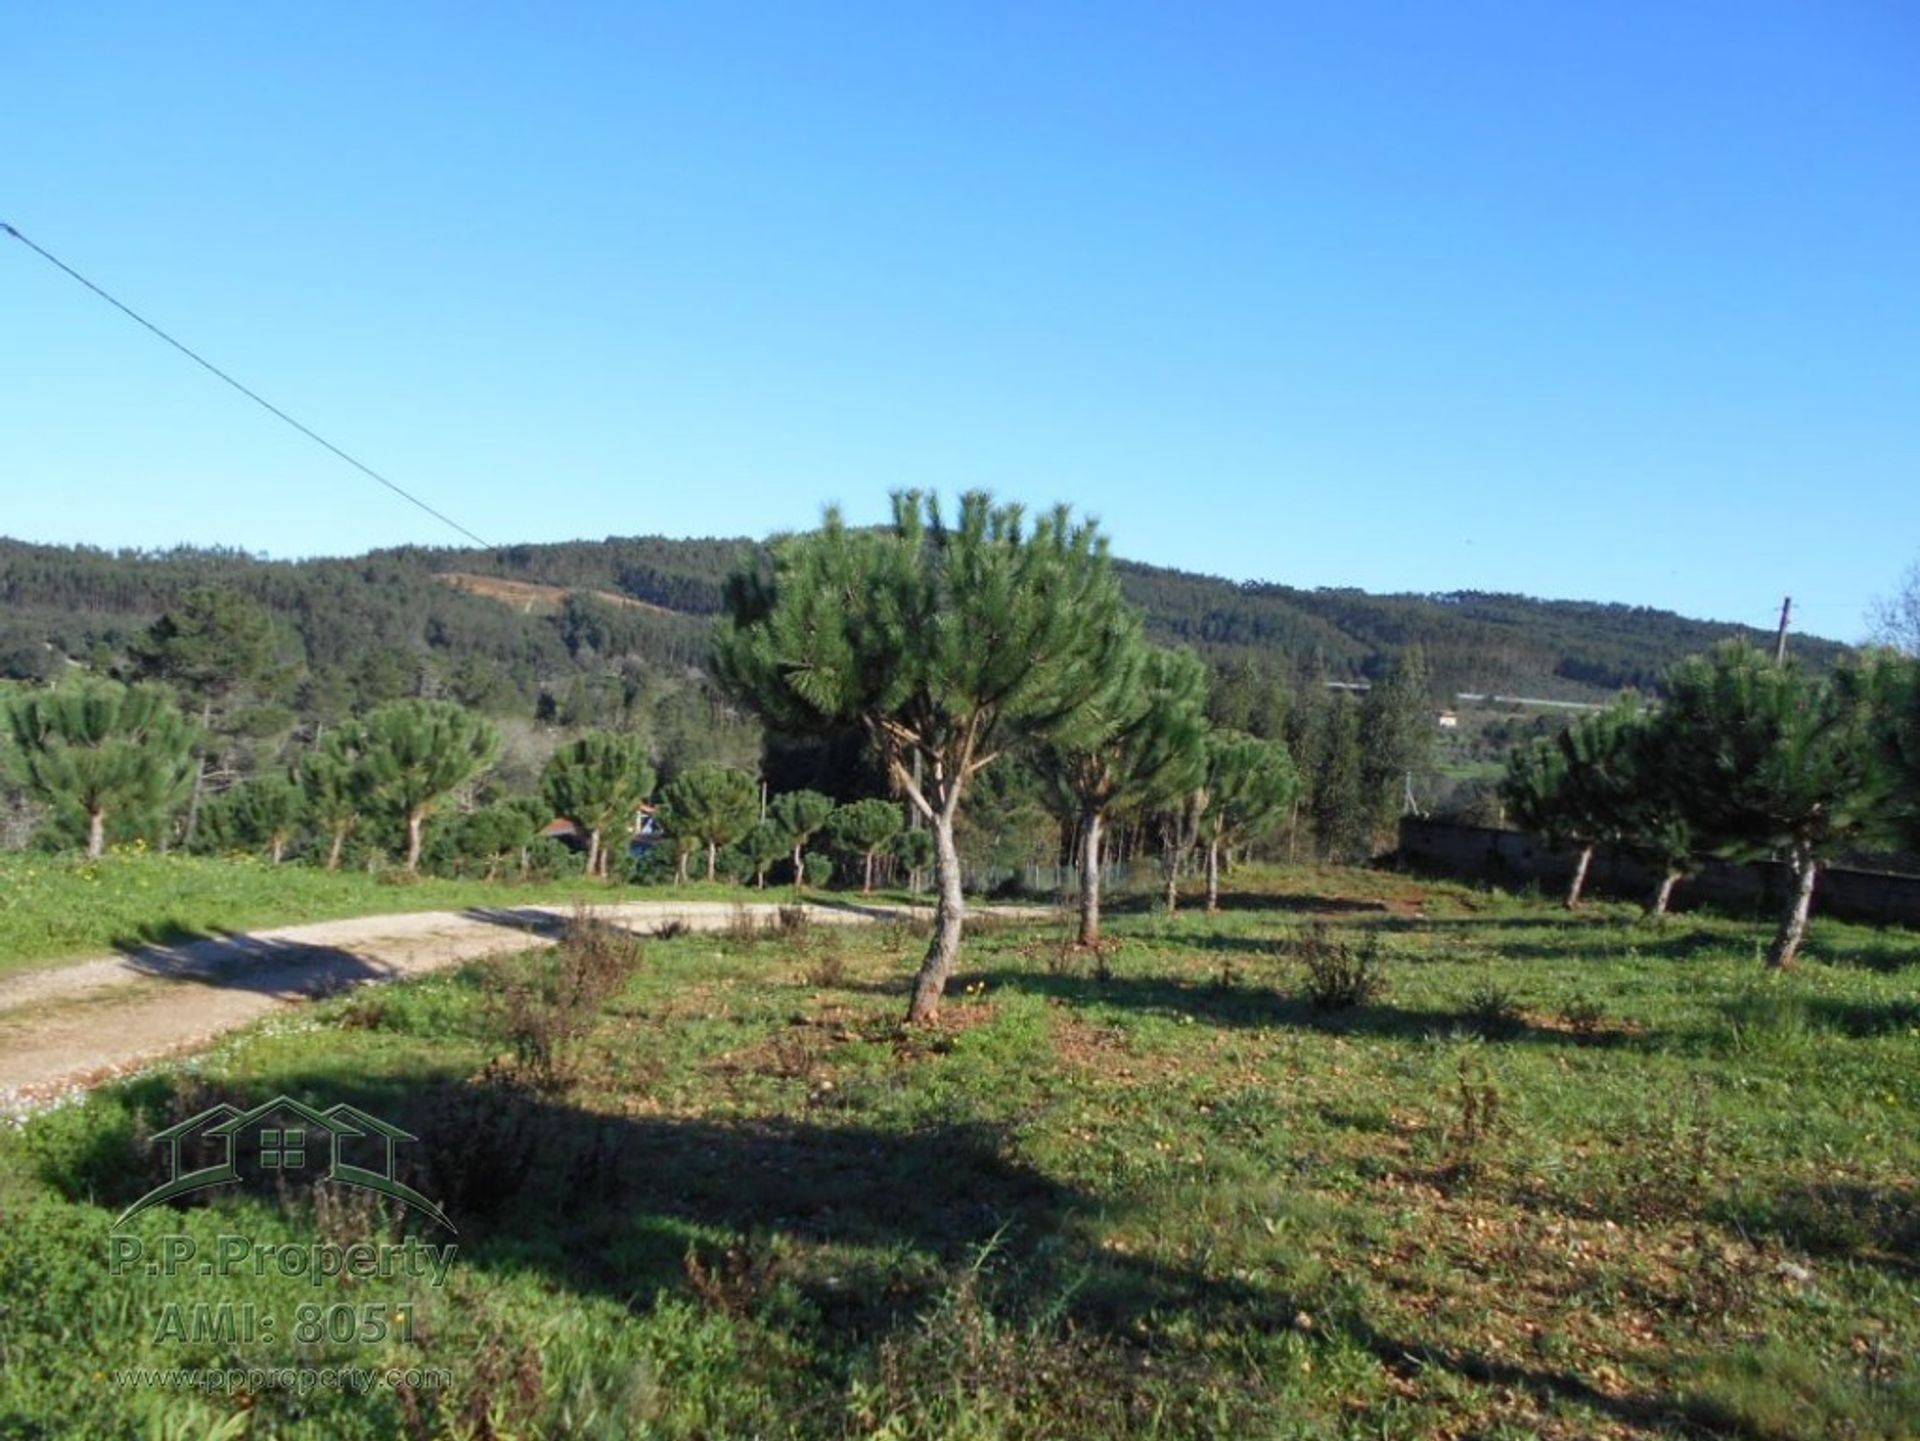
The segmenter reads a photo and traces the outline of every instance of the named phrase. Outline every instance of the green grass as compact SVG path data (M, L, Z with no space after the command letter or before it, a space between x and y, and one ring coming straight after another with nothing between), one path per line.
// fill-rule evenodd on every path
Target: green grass
M0 974L70 958L144 944L170 944L223 932L371 914L495 905L617 899L786 899L787 888L749 894L736 887L699 883L679 888L611 886L579 876L537 884L409 877L402 872L327 871L293 862L276 867L251 858L209 858L116 851L93 863L81 857L0 853Z
M1915 1435L1920 1401L1920 938L1817 922L1804 966L1769 981L1755 956L1758 925L1686 915L1652 927L1609 905L1572 917L1535 903L1369 873L1305 870L1239 882L1218 917L1118 909L1105 957L1072 951L1058 927L998 926L972 935L939 1032L898 1025L917 937L905 927L651 941L545 1091L511 1085L528 1015L502 996L551 979L554 957L529 957L339 999L233 1037L191 1069L120 1085L0 1140L0 1435L205 1435L227 1420L256 1436L1017 1437L1893 1437ZM461 1251L448 1286L105 1274L111 1217L157 1178L145 1136L218 1097L250 1102L283 1091L323 1104L349 1099L419 1135L420 1184L447 1202ZM200 1396L112 1385L116 1367L286 1363L289 1345L155 1342L152 1317L170 1300L247 1302L283 1313L307 1299L417 1307L414 1342L313 1346L310 1358L446 1367L444 1393ZM227 1195L208 1206L140 1216L134 1230L300 1242L370 1235L382 1222L308 1197ZM1319 918L1321 950L1375 938L1388 989L1368 1004L1320 1012L1307 1001L1300 942Z

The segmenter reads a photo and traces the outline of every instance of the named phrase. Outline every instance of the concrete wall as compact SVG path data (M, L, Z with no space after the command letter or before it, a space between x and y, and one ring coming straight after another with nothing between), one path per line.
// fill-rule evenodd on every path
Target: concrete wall
M1576 851L1551 847L1529 834L1410 817L1401 821L1398 856L1409 868L1514 887L1535 883L1545 892L1563 891L1570 882ZM1920 926L1920 877L1832 867L1822 872L1815 895L1815 912L1846 919ZM1711 861L1678 885L1672 901L1677 909L1705 903L1733 911L1771 912L1783 902L1788 879L1785 866L1770 862L1747 864ZM1604 846L1596 852L1587 885L1593 893L1638 900L1649 899L1660 878L1652 869L1625 852Z

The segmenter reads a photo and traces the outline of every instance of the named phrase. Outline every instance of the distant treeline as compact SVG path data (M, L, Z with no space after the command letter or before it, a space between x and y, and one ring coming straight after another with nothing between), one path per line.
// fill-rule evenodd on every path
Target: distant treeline
M117 552L0 540L0 677L43 679L72 659L107 670L137 634L190 588L212 584L235 588L269 610L283 631L287 662L305 675L302 693L286 699L297 712L351 711L403 696L441 693L483 710L597 724L613 721L646 671L679 678L704 664L711 616L719 613L724 576L756 543L747 539L624 538L478 550L405 547L348 559L270 562L237 550L193 548ZM1671 664L1724 638L1771 639L1750 628L1698 621L1651 609L1476 593L1418 596L1247 584L1124 562L1118 568L1127 597L1144 611L1151 638L1192 647L1217 667L1259 668L1286 683L1374 678L1405 646L1422 646L1436 692L1492 691L1592 701L1627 687L1650 689ZM544 584L573 592L558 609L535 614L442 584L436 573L457 572ZM1835 643L1796 636L1793 651L1812 670L1824 673L1844 650ZM674 612L665 614L608 604L591 591L633 597Z

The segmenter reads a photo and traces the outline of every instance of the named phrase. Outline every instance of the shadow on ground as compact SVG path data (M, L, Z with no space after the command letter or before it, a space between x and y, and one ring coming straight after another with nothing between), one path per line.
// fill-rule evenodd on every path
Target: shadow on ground
M227 1093L196 1086L176 1096L173 1078L147 1077L128 1092L157 1121L222 1100L246 1107L279 1092L322 1108L345 1100L419 1138L402 1144L397 1174L443 1205L458 1229L461 1266L513 1275L535 1272L574 1294L605 1296L640 1311L669 1291L744 1315L766 1302L773 1279L798 1286L836 1350L868 1345L915 1327L936 1293L991 1246L1001 1283L986 1300L1008 1317L1048 1313L1124 1358L1124 1376L1140 1365L1183 1365L1181 1343L1159 1338L1169 1316L1203 1317L1205 1325L1270 1335L1299 1329L1300 1299L1260 1274L1230 1278L1100 1246L1097 1224L1116 1204L1044 1175L1016 1158L1009 1137L993 1126L960 1119L892 1132L836 1117L631 1117L599 1114L502 1084L439 1073L343 1083L337 1075L285 1073ZM1602 1390L1578 1374L1396 1336L1357 1312L1314 1322L1321 1338L1361 1346L1392 1372L1412 1380L1436 1372L1638 1424L1684 1422L1713 1435L1758 1435L1736 1417L1679 1405L1670 1397ZM93 1201L122 1205L150 1183L154 1165L126 1166L136 1135L102 1133L87 1164L90 1180L120 1172L126 1196L84 1192ZM448 1239L431 1220L407 1223L426 1240ZM207 1204L233 1207L231 1193Z
M1634 1037L1614 1030L1582 1035L1551 1027L1534 1025L1515 1015L1490 1017L1470 1009L1411 1008L1378 1003L1333 1010L1318 1010L1306 999L1251 979L1228 984L1163 976L1099 976L1091 974L1039 974L1017 967L958 974L951 984L958 990L975 981L985 981L991 989L1041 995L1078 1011L1108 1007L1175 1020L1188 1019L1224 1027L1284 1027L1344 1035L1369 1035L1409 1038L1460 1033L1479 1034L1501 1043L1600 1046L1620 1044Z
M235 933L218 933L173 945L144 943L117 945L129 969L152 978L266 995L288 1000L332 995L356 985L392 979L401 972L386 962L342 948Z

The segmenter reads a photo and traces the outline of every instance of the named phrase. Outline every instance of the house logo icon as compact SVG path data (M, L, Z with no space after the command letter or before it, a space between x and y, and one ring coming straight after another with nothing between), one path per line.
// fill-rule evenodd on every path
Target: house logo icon
M284 1094L244 1111L223 1102L155 1134L153 1142L167 1146L172 1178L139 1198L113 1222L116 1228L144 1210L183 1195L256 1177L335 1182L375 1192L403 1203L458 1234L441 1207L393 1176L396 1143L417 1140L413 1135L345 1102L320 1111ZM192 1170L182 1152L190 1145L217 1158Z

